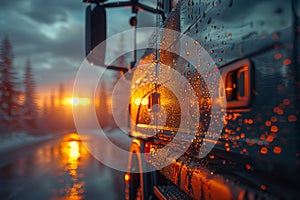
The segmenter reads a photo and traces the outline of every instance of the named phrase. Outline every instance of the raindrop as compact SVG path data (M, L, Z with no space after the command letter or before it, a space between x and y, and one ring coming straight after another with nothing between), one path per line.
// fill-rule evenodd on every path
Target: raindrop
M233 0L230 0L229 7L232 7L233 5Z
M269 143L273 142L274 138L272 135L268 135L266 139Z
M290 61L292 60L288 58L284 60L283 63L285 65L290 65L292 61Z
M278 132L278 127L276 126L272 126L271 128L271 132L276 133Z
M251 170L251 168L252 168L250 164L247 163L245 166L245 167L247 170Z
M275 9L275 13L277 14L281 14L283 12L282 8L279 7Z
M211 22L211 17L210 17L207 22L208 26Z
M283 56L279 53L278 53L274 55L274 58L277 60L281 59L282 57Z
M280 37L279 33L274 33L272 36L273 40L278 40Z
M288 115L288 120L289 122L293 122L297 121L297 117L294 115L290 115L289 117Z
M265 126L269 126L267 127L271 126L271 122L267 120L265 123Z
M261 190L266 190L267 189L265 185L262 185L260 186Z
M260 151L260 153L264 155L267 154L268 150L268 148L266 147L262 147Z

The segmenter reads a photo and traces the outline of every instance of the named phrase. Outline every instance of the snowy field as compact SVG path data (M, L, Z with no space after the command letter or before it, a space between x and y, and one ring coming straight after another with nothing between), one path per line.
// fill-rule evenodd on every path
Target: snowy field
M29 135L25 132L16 132L4 137L2 137L0 135L0 153L2 153L16 149L20 147L35 143L36 142L37 142L49 139L53 137L53 135L37 136L33 136Z
M11 134L7 136L0 136L0 154L2 154L21 147L50 139L58 137L60 137L68 132L62 133L51 134L40 136L33 136L28 134L24 131L22 132L16 132ZM127 149L129 149L130 144L132 139L129 138L125 133L118 129L111 129L107 128L109 129L104 130L105 135L111 140L117 143L121 147ZM105 137L101 131L97 130L85 130L83 135L96 135L100 137Z

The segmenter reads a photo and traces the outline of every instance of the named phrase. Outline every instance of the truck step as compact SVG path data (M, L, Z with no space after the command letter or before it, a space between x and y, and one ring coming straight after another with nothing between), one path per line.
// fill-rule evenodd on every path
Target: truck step
M187 195L175 186L171 185L166 185L168 186L154 186L154 193L159 200L175 200L190 199Z

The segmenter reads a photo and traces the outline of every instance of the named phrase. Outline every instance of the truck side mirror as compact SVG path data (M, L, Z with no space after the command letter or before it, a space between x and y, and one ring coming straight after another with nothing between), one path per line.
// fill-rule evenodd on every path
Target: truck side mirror
M86 25L85 29L86 33L86 43L85 41L86 47L86 56L88 56L93 49L102 42L106 40L107 33L106 22L106 11L104 7L99 5L95 6L93 9L91 5L88 5L86 9ZM101 54L97 54L97 58L96 60L98 64L103 65L105 60L105 45L104 48L99 53Z

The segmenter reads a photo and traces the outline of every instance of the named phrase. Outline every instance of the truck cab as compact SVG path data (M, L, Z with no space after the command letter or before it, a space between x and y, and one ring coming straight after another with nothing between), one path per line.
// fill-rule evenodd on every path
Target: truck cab
M299 80L300 38L300 2L296 0L256 0L252 1L240 0L185 0L173 1L165 0L156 2L156 8L148 11L160 17L159 30L149 41L155 40L152 48L147 48L139 58L135 57L133 63L124 71L130 74L130 98L128 102L128 112L130 116L128 136L134 138L130 150L128 171L125 175L126 199L296 199L300 194L298 190L300 166L299 106L300 90ZM90 50L106 38L106 33L96 32L98 40L90 40L95 42L86 49ZM138 14L137 10L147 8L140 5L138 1L129 1L125 6L132 6L134 14ZM102 14L111 4L103 2L97 2ZM102 24L107 21L102 15ZM191 40L183 40L186 35ZM95 1L86 1L92 5ZM99 25L92 25L96 30ZM118 66L110 69L119 70ZM195 52L194 46L199 46Z

